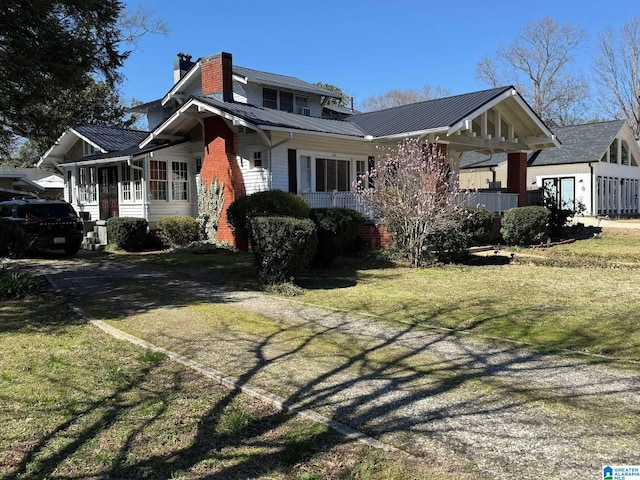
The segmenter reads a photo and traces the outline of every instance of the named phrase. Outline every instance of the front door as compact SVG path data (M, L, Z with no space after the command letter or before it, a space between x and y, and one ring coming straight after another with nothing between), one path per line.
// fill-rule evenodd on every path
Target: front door
M118 170L117 166L98 168L99 195L100 211L100 219L105 220L111 217L119 216L118 194L117 185L117 174Z

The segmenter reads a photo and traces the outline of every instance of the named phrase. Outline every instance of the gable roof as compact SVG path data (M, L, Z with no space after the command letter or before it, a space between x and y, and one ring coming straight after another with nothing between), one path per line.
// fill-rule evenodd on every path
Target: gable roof
M560 144L554 135L530 108L513 87L509 86L397 107L385 110L352 115L339 120L305 116L239 102L223 100L216 96L192 96L170 117L157 127L140 145L144 147L154 139L166 133L185 135L204 111L220 116L233 123L253 129L259 132L273 130L296 131L350 137L364 141L382 140L429 134L454 143L467 150L494 149L498 151L543 148ZM476 135L460 134L471 129L472 120L486 113L492 108L500 108L506 118L518 122L517 127L524 137L515 140L474 138Z
M552 165L599 162L621 129L627 125L625 120L608 121L571 126L556 127L555 131L562 140L562 147L534 151L528 155L528 167ZM492 155L486 155L475 152L465 152L460 161L460 169L484 168L495 167L502 163L507 161L507 155L503 153L496 153Z
M506 92L510 91L514 87L508 86L431 100L365 113L350 116L345 119L352 122L374 137L382 137L402 134L406 132L417 132L451 127L472 113Z
M553 165L577 163L599 162L620 130L626 122L624 119L611 121L556 128L556 132L563 140L563 145L561 149L551 149L540 151L530 157L529 166Z
M367 134L356 125L350 122L307 116L246 104L234 102L225 102L214 97L197 97L197 100L205 104L219 109L256 126L267 127L271 129L290 129L328 134L343 135L358 137L363 137Z
M342 98L342 96L332 91L299 79L295 77L285 75L275 74L233 65L232 69L233 74L244 78L253 83L269 86L297 91L310 93L332 98Z
M138 144L148 136L149 132L97 125L73 126L71 130L77 133L79 137L88 141L106 152L119 151Z

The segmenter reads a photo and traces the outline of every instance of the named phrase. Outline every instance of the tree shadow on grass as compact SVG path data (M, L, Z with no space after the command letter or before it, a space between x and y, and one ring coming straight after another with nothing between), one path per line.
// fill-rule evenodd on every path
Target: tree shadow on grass
M606 443L609 457L628 455L627 446L636 438L638 422L619 425L615 416L597 414L618 403L617 394L633 399L639 396L637 383L607 375L591 376L580 363L568 357L547 358L535 352L502 345L489 346L460 338L458 331L424 331L424 325L437 323L436 316L449 315L478 305L458 304L443 307L399 328L384 327L334 311L324 312L301 304L295 307L291 318L266 334L257 333L241 336L230 331L208 340L201 331L195 337L166 330L164 341L192 359L219 369L225 359L213 356L217 340L235 344L236 348L225 356L240 356L244 369L238 376L238 385L270 385L281 393L284 403L318 411L332 419L435 463L434 469L461 475L471 472L472 478L495 478L495 474L523 478L542 478L547 472L563 472L577 476L586 468L598 468L602 460L582 450L585 444ZM252 478L278 471L290 476L293 464L314 454L314 449L331 449L345 439L322 430L275 442L274 437L293 418L277 409L266 409L265 414L237 422L236 427L223 426L225 417L240 398L239 391L229 391L214 399L199 415L190 440L169 451L139 453L136 449L168 409L182 382L176 377L172 387L151 394L163 404L118 443L116 456L97 474L109 478L165 478L185 472L209 479ZM142 388L151 371L143 369L115 394L101 399L76 413L85 418L93 408L99 418L80 427L69 419L33 446L7 478L20 478L36 458L43 477L51 474L117 421L130 406L121 400L134 388ZM176 304L177 300L166 286L162 298L144 305L144 292L162 282L163 278L136 275L123 287L112 277L104 293L116 303L125 303L138 282L141 306L123 307L119 316ZM499 312L487 310L464 329L473 331L485 324L522 315L543 315L545 307L521 307ZM53 437L71 435L71 441L51 453L48 449ZM180 305L203 302L202 296L187 296L185 287ZM567 467L567 459L590 457L578 466ZM209 302L234 301L215 291ZM564 386L578 371L581 376L569 389ZM292 379L278 380L283 372L296 372ZM593 424L584 424L587 413ZM545 464L534 461L545 457Z

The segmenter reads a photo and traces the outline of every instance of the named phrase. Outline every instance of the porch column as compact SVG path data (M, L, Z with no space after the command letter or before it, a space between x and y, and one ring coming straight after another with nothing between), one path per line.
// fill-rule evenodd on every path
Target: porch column
M507 193L518 193L518 205L519 207L527 205L527 187L526 183L527 179L527 152L508 152L507 179Z
M230 242L240 249L246 249L244 243L239 245L230 226L227 222L226 214L228 206L238 198L244 195L244 186L242 173L237 163L234 142L234 134L223 118L217 117L209 117L204 119L204 152L200 178L207 187L212 179L217 179L218 183L224 183L224 205L218 228L217 240Z

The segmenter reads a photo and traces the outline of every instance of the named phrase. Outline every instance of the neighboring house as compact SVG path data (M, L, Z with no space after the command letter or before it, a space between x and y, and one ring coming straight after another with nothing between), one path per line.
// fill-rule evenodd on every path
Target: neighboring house
M225 207L240 196L271 189L291 191L304 195L313 207L333 206L359 207L352 186L354 180L373 166L380 147L392 147L404 138L415 137L439 144L455 170L462 154L468 151L505 152L513 173L507 186L514 204L523 204L526 199L526 152L558 146L559 142L512 86L498 88L403 106L377 112L361 113L329 106L336 93L292 77L259 71L233 65L231 54L223 52L191 62L188 56L180 55L174 66L174 85L161 99L138 106L136 111L146 114L151 132L126 131L104 127L78 127L68 130L42 158L40 164L53 164L64 173L66 199L95 219L105 219L114 215L143 217L152 223L165 216L197 214L196 182L198 177L206 184L215 179L224 184ZM217 233L220 240L235 241L224 213Z
M640 213L640 149L627 122L622 120L576 125L553 129L562 140L562 148L535 151L528 156L527 185L529 190L540 190L547 195L554 195L559 205L574 209L583 207L585 215L634 215ZM484 155L469 153L463 156L460 167L461 185L466 188L490 189L497 190L506 183L507 161L505 154Z
M61 198L63 193L64 181L61 176L40 168L15 168L0 165L0 199L7 199L15 197L30 196L36 196L42 198Z

